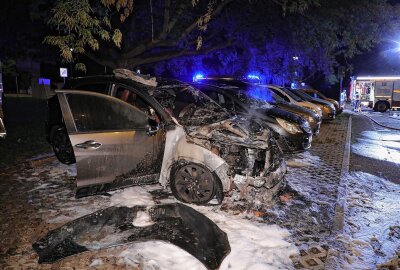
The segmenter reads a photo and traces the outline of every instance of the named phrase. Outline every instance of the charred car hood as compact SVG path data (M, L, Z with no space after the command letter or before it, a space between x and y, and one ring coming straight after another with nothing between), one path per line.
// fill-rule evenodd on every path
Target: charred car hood
M269 144L269 140L271 137L271 130L259 120L253 118L243 117L234 117L229 119L207 125L186 127L187 134L190 140L194 141L196 144L196 140L207 140L211 142L216 141L225 144L244 146L250 148L267 149Z
M300 125L306 121L306 120L301 117L298 115L289 111L276 107L272 107L274 108L262 109L256 110L261 113L262 112L267 115L276 118L281 118L285 120L289 120L296 123Z

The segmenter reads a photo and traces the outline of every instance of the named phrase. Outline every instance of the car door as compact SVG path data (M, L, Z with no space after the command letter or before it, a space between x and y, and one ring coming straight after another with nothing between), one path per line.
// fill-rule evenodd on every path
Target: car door
M148 122L148 116L136 108L115 98L105 95L91 92L62 90L57 93L70 140L75 154L77 167L77 188L93 185L101 185L107 183L118 183L122 186L127 186L144 181L149 181L149 175L159 174L158 167L154 166L153 154L155 146L155 136L149 135Z

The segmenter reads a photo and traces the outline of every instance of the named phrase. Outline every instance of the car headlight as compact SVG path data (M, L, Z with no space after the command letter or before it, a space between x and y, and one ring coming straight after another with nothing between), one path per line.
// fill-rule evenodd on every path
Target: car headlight
M277 122L288 132L291 134L301 133L302 132L299 125L290 122L280 118L276 118Z
M327 111L329 113L335 110L334 106L332 105L324 105L323 107L325 111Z
M305 115L304 117L310 124L315 122L314 118L311 116L309 116Z
M306 131L308 133L312 133L312 130L310 125L309 122L306 121L302 123L301 126L305 132Z

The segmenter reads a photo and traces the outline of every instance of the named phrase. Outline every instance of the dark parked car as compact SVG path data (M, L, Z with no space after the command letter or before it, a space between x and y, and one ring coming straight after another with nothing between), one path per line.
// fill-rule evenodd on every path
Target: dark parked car
M271 97L270 103L275 106L279 108L296 114L300 116L308 121L312 129L314 135L318 135L320 131L320 126L322 122L322 118L318 114L311 110L301 106L294 104L290 103L290 101L286 96L282 94L274 88L262 85Z
M278 143L285 152L301 151L310 148L313 134L309 123L303 118L298 115L282 109L265 101L267 98L271 98L269 94L264 87L259 86L231 79L218 79L206 78L198 81L195 86L205 93L222 106L232 112L241 115L258 117L272 129L277 136Z
M298 89L301 91L305 93L314 98L318 98L324 100L325 100L331 103L335 106L336 114L339 114L343 112L344 106L344 102L340 103L337 101L333 99L326 97L325 95L318 91L314 89L310 88L305 88L303 89Z
M282 154L269 129L264 128L256 119L234 118L224 109L205 95L189 85L178 81L169 81L143 77L126 70L116 70L114 75L108 75L73 79L64 87L71 89L57 90L55 96L49 100L49 119L47 123L48 138L60 162L73 163L76 159L77 169L77 197L91 195L109 190L133 185L159 182L164 186L170 185L173 193L179 200L191 203L204 204L215 198L221 203L224 192L235 186L245 193L248 188L261 189L264 202L270 201L282 186L286 167Z
M327 120L331 120L335 119L336 115L336 110L334 105L328 101L317 98L312 97L305 93L297 89L292 89L286 88L290 91L296 95L300 98L304 100L315 104L321 108L323 115L323 119Z

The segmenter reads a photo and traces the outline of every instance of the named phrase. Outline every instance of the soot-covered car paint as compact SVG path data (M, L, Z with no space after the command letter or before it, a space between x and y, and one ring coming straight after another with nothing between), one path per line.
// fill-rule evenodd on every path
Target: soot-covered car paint
M207 78L199 81L194 85L221 105L233 113L251 118L258 118L268 127L275 132L280 147L286 152L290 152L308 149L311 145L313 133L309 124L305 119L296 114L278 107L270 103L266 102L262 95L268 94L264 88L239 81L231 79L217 79ZM257 98L258 94L261 98Z

